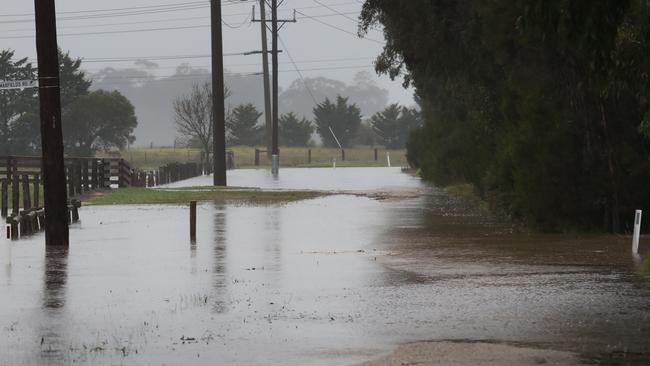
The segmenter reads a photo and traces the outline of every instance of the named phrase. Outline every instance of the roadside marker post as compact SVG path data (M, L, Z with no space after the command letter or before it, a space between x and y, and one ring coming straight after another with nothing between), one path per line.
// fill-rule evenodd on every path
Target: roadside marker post
M196 212L197 202L195 201L191 201L190 204L190 239L192 243L196 242Z
M391 166L390 156L389 152L386 153L387 157L387 165L389 169Z
M633 246L632 250L634 254L638 254L639 252L639 247L640 231L642 215L642 210L636 210L635 215L634 227L633 242Z

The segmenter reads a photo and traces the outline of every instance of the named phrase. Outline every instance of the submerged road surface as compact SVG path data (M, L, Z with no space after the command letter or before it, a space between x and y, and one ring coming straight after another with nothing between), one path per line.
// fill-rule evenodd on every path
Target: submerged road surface
M248 365L349 365L377 359L408 342L441 341L428 349L406 347L382 364L399 364L415 354L440 358L437 348L445 346L447 361L450 350L486 350L493 358L508 352L507 345L550 350L555 352L529 356L534 363L549 363L567 353L584 362L643 365L650 361L650 281L639 273L638 258L631 257L629 238L608 236L526 235L513 233L510 227L484 216L477 210L394 169L284 169L276 181L263 171L234 171L229 183L245 186L353 191L417 192L382 200L352 195L338 195L294 203L257 206L201 203L198 210L198 237L195 244L188 241L188 207L175 205L83 207L81 223L72 227L70 250L45 250L42 235L15 242L0 242L0 365L71 364L182 365L225 364ZM198 178L184 185L202 184Z

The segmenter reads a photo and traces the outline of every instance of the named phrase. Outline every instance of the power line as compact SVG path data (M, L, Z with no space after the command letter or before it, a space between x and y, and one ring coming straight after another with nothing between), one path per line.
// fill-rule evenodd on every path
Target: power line
M132 33L155 32L161 31L184 30L194 29L209 28L211 24L205 24L201 25L175 26L166 27L117 30L89 32L65 33L61 33L57 35L60 37L84 36L91 35L104 35L115 34ZM318 17L325 17L339 14L323 14L325 15L311 16L305 16L311 19L328 26L355 36L357 36L353 33L345 30L319 20ZM30 35L6 36L0 37L0 38L5 40L12 39L30 39L34 38L34 34ZM237 26L232 26L228 24L222 19L222 22L227 26L234 29L240 28L251 20L248 17L243 23ZM382 44L384 43L370 38L362 38ZM299 12L297 13L304 15L303 13Z
M373 59L369 57L351 57L349 58L333 58L327 59L305 60L295 61L299 64L306 64L325 63L349 61L367 60L372 63ZM149 61L153 58L142 57L138 58L133 57L127 60L113 60L108 62L134 62L142 60ZM237 63L239 64L227 65L226 66L228 68L246 66L258 66L260 63ZM91 69L81 66L86 71L93 72L93 71L97 72L107 69L105 68ZM157 70L164 69L174 69L178 68L178 64L177 66L161 67L156 67ZM209 68L209 65L193 65L192 68ZM194 57L195 58L210 58L209 54L204 56ZM176 56L172 59L182 59L186 56ZM279 62L279 64L289 64L292 62ZM83 63L88 62L87 59L83 59ZM96 62L107 62L105 61L93 61ZM167 58L164 60L169 60L172 58Z
M126 22L95 24L71 25L58 27L59 30L68 29L80 29L87 28L108 27L128 25L135 25L172 22L185 21L205 20L209 20L209 17L205 16L196 16L192 17L186 17L172 18ZM348 12L344 13L338 13L314 15L311 17L319 18L323 18L348 14L349 15L358 14L358 12ZM33 32L34 28L22 28L18 29L10 29L2 30L2 32ZM223 14L223 17L248 16L246 20L250 20L250 12L241 13Z
M311 16L299 11L295 11L299 14L304 16L305 17L315 21L321 24L336 30L352 35L358 38L363 39L380 44L384 45L384 42L375 39L364 37L359 37L359 35L344 29L320 20L313 16Z
M282 38L278 36L279 39L295 70L298 74L300 78L300 79L314 102L315 106L316 105L318 104L311 90L308 86L300 70L297 66L295 61L291 55Z
M352 21L358 24L358 20L350 17L345 14L342 13L326 4L323 3L318 0L311 0L314 2L329 10L334 12L339 15L343 16L343 17Z
M210 74L206 73L207 74L179 75L168 75L164 76L146 75L110 76L106 76L100 79L102 80L152 80L156 81L174 79L177 77L187 77L196 78L209 77ZM298 72L302 80L304 81L304 79L301 72L314 71L342 70L359 69L367 69L373 65L354 65L334 67L324 67L300 69L294 64L294 69L278 70L279 73ZM258 71L246 71L244 72L230 72L225 74L230 75L240 75L244 76L261 75L262 73Z
M58 16L57 21L85 20L107 18L136 16L163 13L203 9L210 5L203 2L189 2L191 3L172 4L161 7L153 7L149 9L133 8L123 8L100 10L94 10L71 12L58 12L59 15L69 14L72 16ZM34 23L33 13L19 14L0 15L0 19L4 17L15 17L19 16L28 17L28 19L0 20L1 24ZM237 2L229 3L226 5L237 5L255 2L252 0L248 0L245 2ZM308 9L322 8L322 6L308 6L306 7L300 7L295 9L310 10ZM330 7L352 5L349 3L339 3L337 4L331 4ZM224 14L223 16L247 15L248 13ZM87 12L87 15L73 15L80 12ZM110 12L104 15L103 11ZM93 15L92 12L99 12ZM358 14L357 11L351 14Z

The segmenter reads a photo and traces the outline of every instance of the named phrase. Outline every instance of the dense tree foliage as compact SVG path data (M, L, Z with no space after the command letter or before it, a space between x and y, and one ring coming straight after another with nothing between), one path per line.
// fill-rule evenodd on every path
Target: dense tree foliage
M230 137L229 141L230 145L239 145L254 146L262 143L263 139L263 127L258 125L259 119L262 115L255 107L253 104L249 103L240 105L233 109L227 121L227 127L229 131Z
M311 122L304 118L300 119L292 112L287 114L283 114L279 119L279 141L281 146L298 146L302 147L307 146L313 132L314 128Z
M361 118L360 109L354 104L348 104L348 99L339 95L334 103L327 98L315 107L313 112L315 117L316 129L318 133L321 137L325 146L332 147L338 147L336 140L337 138L342 147L348 147L350 143L355 137L361 125ZM335 138L332 133L337 137Z
M413 108L401 107L397 104L392 104L383 111L375 114L371 119L371 124L375 132L379 137L380 143L390 149L400 149L405 147L408 136L411 131L417 128L421 125L420 116L419 112Z
M6 155L19 150L24 142L20 141L19 135L24 135L24 121L30 111L29 106L37 97L37 89L31 88L21 90L17 89L0 91L0 154ZM35 80L36 69L28 62L26 58L15 60L13 51L7 50L0 50L0 80Z
M99 90L77 98L71 102L67 109L65 122L63 126L65 138L65 151L69 154L75 156L93 156L96 150L116 147L121 149L136 140L132 134L137 124L134 108L128 99L116 91L110 92Z
M387 43L376 63L376 70L394 78L403 75L405 84L415 85L423 111L426 125L413 133L408 144L408 155L411 162L420 168L425 178L442 185L461 181L473 183L491 205L542 229L561 230L571 228L628 230L634 209L650 206L650 191L646 187L650 177L649 105L650 35L650 3L644 0L558 1L523 0L519 1L366 0L362 12L361 33L379 23L383 26Z
M123 147L125 143L133 141L132 131L137 121L131 118L134 108L121 96L111 93L99 93L91 96L89 91L91 83L81 69L81 59L74 59L69 54L59 51L62 120L64 132L64 144L68 155L93 155L96 148ZM40 134L40 119L38 89L32 89L5 91L0 92L0 144L3 154L23 154L32 155L38 153L41 147ZM37 70L24 59L12 61L14 55L13 51L0 51L0 79L8 80L35 79ZM115 125L99 127L97 123L115 123ZM102 116L109 111L114 114L111 116ZM118 116L124 117L124 120L117 120ZM79 120L83 115L84 121ZM112 132L115 136L108 136Z

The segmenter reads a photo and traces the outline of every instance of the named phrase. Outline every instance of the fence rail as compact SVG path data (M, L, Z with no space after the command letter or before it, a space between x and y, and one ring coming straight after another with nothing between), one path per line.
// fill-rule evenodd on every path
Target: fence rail
M23 209L41 208L42 158L30 156L0 156L0 213L3 218L8 216L10 202L13 216L20 213L21 200ZM120 187L127 187L131 185L133 170L125 159L113 158L92 158L77 157L65 159L66 178L68 195L70 199L93 190L109 188L113 185Z

